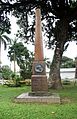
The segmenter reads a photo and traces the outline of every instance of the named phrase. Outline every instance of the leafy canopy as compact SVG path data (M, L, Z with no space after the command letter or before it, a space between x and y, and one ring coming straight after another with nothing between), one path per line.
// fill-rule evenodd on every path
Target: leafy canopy
M18 44L15 40L13 45L9 47L8 56L9 56L11 61L14 61L14 57L15 59L16 60L18 65L20 68L20 72L21 76L25 79L27 78L31 78L32 70L33 55L33 53L28 50L27 47L24 46L22 42L18 42Z
M33 21L29 26L29 20L28 15L30 15L34 14L33 9L40 6L42 14L42 20L45 20L45 23L43 28L45 35L48 39L47 38L46 45L47 43L50 48L51 46L57 44L55 43L60 41L58 40L61 40L56 38L57 31L61 29L57 27L56 27L60 20L61 22L64 18L67 19L69 28L68 29L68 36L65 40L65 42L69 41L73 39L76 40L77 38L77 11L76 13L77 9L77 0L1 0L0 4L1 8L0 6L1 11L0 16L6 18L7 18L7 13L10 13L8 12L13 11L15 16L19 18L19 22L18 23L22 29L23 30L19 31L19 35L20 37L24 36L25 40L25 42L30 41L34 41L33 37L34 33L34 25L35 23L33 19ZM57 28L58 30L56 30Z
M61 62L61 68L74 68L75 66L75 61L72 61L74 60L65 56L63 56Z

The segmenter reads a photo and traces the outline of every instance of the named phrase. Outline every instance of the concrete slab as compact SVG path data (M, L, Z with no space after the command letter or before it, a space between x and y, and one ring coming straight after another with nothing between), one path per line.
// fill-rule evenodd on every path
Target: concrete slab
M60 104L60 98L58 94L54 93L52 95L46 96L30 96L29 93L22 93L22 94L16 97L14 101L16 102L25 103L42 103L53 104L51 103L56 104L56 103Z

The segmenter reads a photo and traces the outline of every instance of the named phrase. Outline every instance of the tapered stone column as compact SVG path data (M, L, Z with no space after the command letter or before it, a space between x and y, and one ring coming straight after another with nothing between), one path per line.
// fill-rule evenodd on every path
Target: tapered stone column
M36 23L35 30L35 56L33 64L32 73L33 71L32 78L32 91L35 92L40 92L38 91L43 92L47 92L48 91L48 87L47 80L46 71L44 59L43 48L42 34L41 19L41 12L40 8L36 8L35 18L36 16L35 23Z
M37 8L36 11L35 15L36 17L35 21L36 20L35 34L35 60L39 61L42 60L43 61L44 60L43 47L42 37L42 33L41 20L41 12L40 8Z

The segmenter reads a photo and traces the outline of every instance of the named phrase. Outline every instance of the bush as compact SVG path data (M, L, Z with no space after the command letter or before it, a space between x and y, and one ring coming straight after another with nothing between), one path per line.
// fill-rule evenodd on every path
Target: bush
M68 80L64 80L63 83L63 85L70 85L72 83Z
M29 86L31 85L31 79L26 79L25 82L26 85Z
M8 65L3 65L5 66L2 66L1 70L2 78L6 80L7 80L11 79L11 75L13 72Z
M24 84L28 86L31 86L31 79L24 79L26 80L22 80L21 79L20 84Z
M12 80L14 81L14 85L17 87L20 86L20 82L21 78L20 76L15 74L14 72L12 75Z
M16 73L12 73L11 78L11 79L6 81L5 84L6 85L10 87L17 87L21 86L20 82L21 78L20 76L15 74Z

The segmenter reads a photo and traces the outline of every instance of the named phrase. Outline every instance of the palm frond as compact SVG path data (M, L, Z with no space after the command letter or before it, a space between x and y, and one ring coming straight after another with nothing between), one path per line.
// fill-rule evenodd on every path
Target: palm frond
M11 45L11 40L12 42L11 38L7 37L9 36L3 35L2 35L6 41L10 43Z
M4 50L6 50L7 46L5 39L3 42L4 44Z

